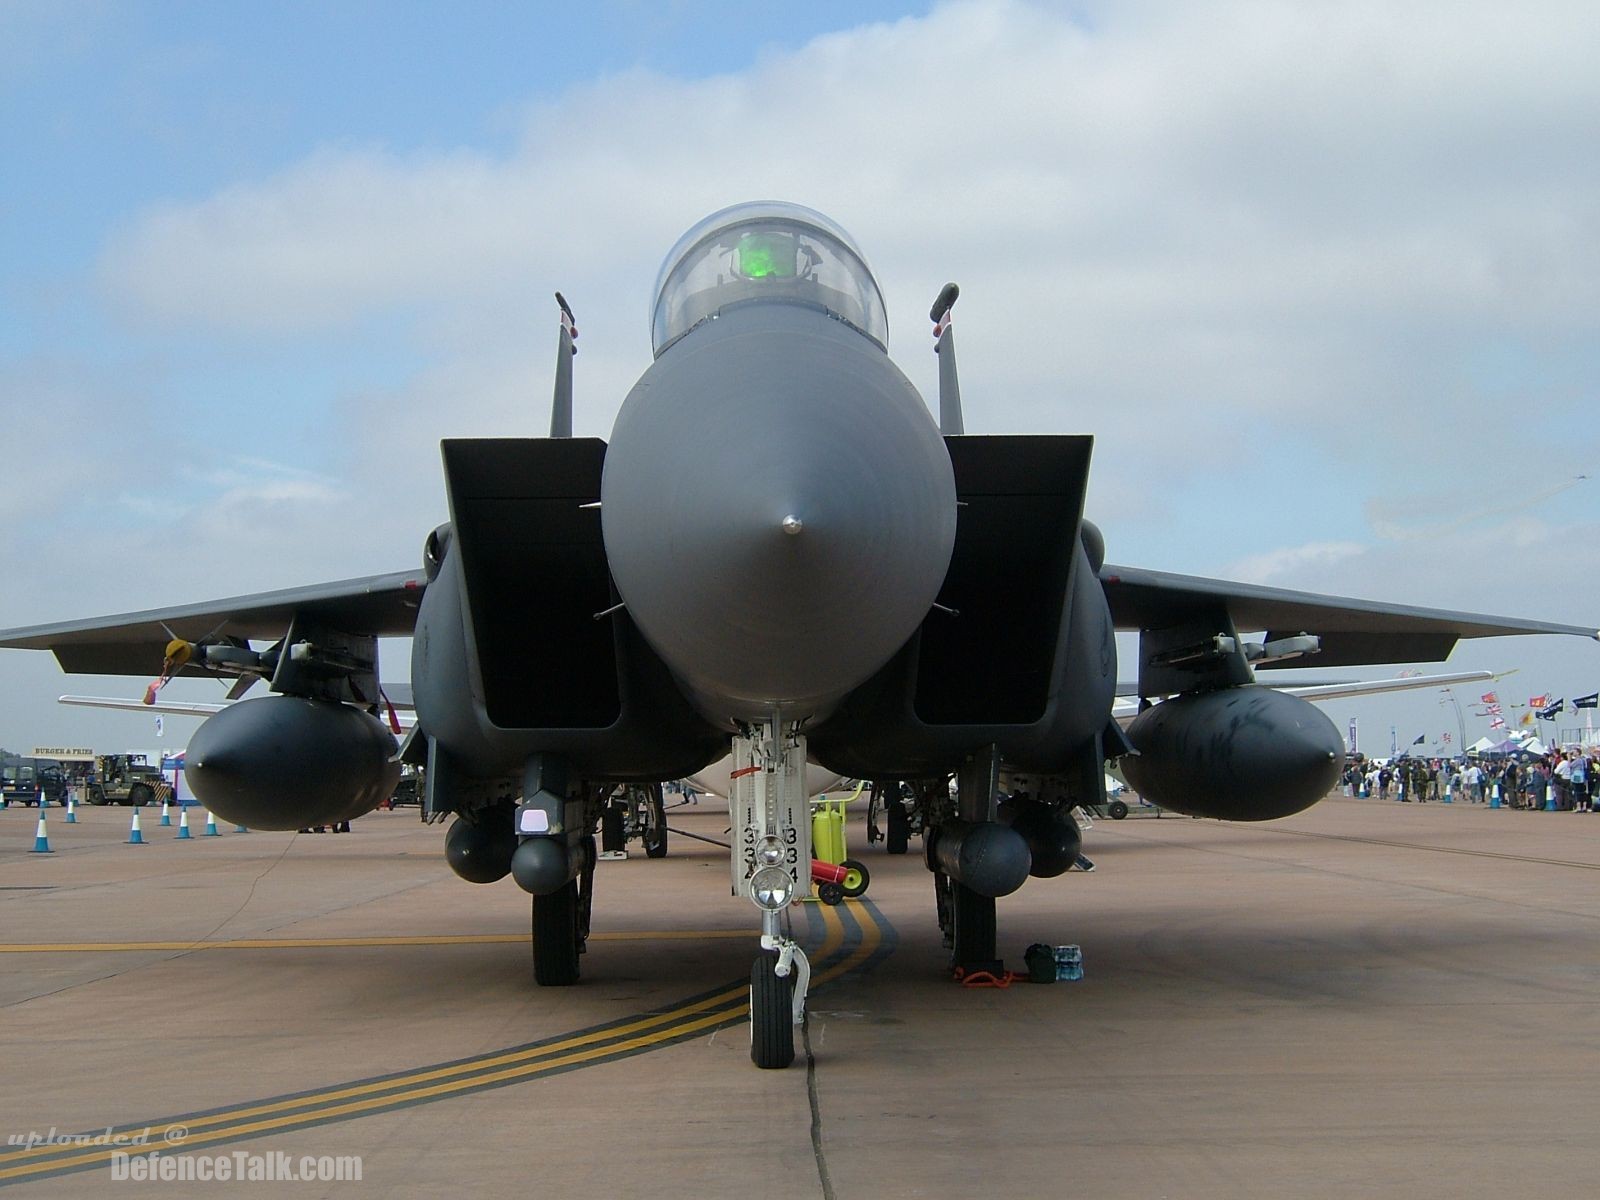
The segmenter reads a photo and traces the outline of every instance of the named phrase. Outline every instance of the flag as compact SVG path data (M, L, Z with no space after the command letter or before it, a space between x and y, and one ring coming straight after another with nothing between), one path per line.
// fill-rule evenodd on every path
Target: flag
M1497 703L1491 703L1486 706L1486 714L1492 717L1499 717L1503 715L1501 706Z
M1518 723L1524 728L1528 728L1534 726L1534 714L1531 710L1523 714Z
M1419 734L1413 741L1412 745L1418 745L1423 744L1426 735Z
M1505 723L1503 719L1497 716L1490 721L1490 729L1501 729L1505 728Z
M1576 698L1572 701L1574 709L1595 708L1600 705L1600 693L1595 693L1585 696Z
M1482 693L1481 700L1484 704L1489 705L1498 704L1498 697L1496 692Z
M1549 705L1540 709L1537 715L1542 720L1554 720L1557 715L1564 711L1565 705L1564 699L1560 699Z
M1442 741L1445 745L1451 743L1452 739L1450 732L1445 732L1442 736Z
M1530 697L1528 701L1528 707L1536 709L1541 709L1550 705L1551 701L1549 694Z

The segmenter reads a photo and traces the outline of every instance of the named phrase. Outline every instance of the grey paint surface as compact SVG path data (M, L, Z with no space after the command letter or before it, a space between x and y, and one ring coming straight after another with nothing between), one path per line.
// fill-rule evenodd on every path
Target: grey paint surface
M955 530L955 495L950 463L931 419L915 389L872 342L816 309L779 302L743 306L693 330L653 364L623 403L606 457L601 513L610 568L630 615L710 719L765 717L776 702L796 718L822 715L899 650L928 612L946 572Z

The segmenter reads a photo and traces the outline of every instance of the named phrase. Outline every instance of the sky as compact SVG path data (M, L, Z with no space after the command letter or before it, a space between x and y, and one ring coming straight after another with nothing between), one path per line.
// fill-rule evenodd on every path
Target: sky
M649 291L664 252L700 216L742 199L789 199L823 210L852 232L884 286L894 359L929 398L936 388L926 307L948 279L962 284L956 324L968 432L1095 434L1089 508L1116 563L1600 628L1600 50L1600 13L1586 3L886 3L310 4L0 1L0 628L121 612L413 567L445 508L437 447L441 437L540 435L547 426L559 288L579 316L575 432L604 437L627 390L649 362ZM147 680L63 677L49 655L0 650L0 747L89 742L104 751L153 744L150 718L56 706L59 693L138 695ZM1600 689L1600 645L1576 639L1502 639L1461 645L1449 666L1516 672L1497 687L1506 704ZM1327 705L1340 729L1357 716L1364 750L1457 730L1449 701L1433 691ZM222 686L184 680L171 696L216 699ZM407 676L403 643L385 646L385 676ZM181 744L194 722L168 716L165 744Z

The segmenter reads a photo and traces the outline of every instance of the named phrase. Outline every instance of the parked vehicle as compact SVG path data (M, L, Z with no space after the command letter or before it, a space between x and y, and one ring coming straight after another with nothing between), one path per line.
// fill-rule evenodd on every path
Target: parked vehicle
M48 803L59 804L65 801L66 783L62 766L58 761L7 754L0 762L0 792L6 803L36 804L41 791Z
M167 791L159 766L149 764L143 754L137 755L104 755L96 757L94 773L88 785L87 802L95 805L124 804L140 807L155 801Z

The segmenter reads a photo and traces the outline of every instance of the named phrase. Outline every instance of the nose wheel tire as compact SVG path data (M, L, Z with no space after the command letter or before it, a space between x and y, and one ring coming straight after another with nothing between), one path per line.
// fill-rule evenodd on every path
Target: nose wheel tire
M532 943L535 982L541 986L571 986L579 979L578 883L574 879L553 894L532 898Z
M752 965L750 992L751 1024L751 1057L754 1064L760 1069L781 1069L789 1067L795 1058L794 1040L792 974L782 979L774 973L779 958L775 952L761 952Z
M1121 820L1126 818L1129 814L1129 808L1127 804L1121 800L1117 799L1110 802L1107 807L1109 816L1114 820Z

